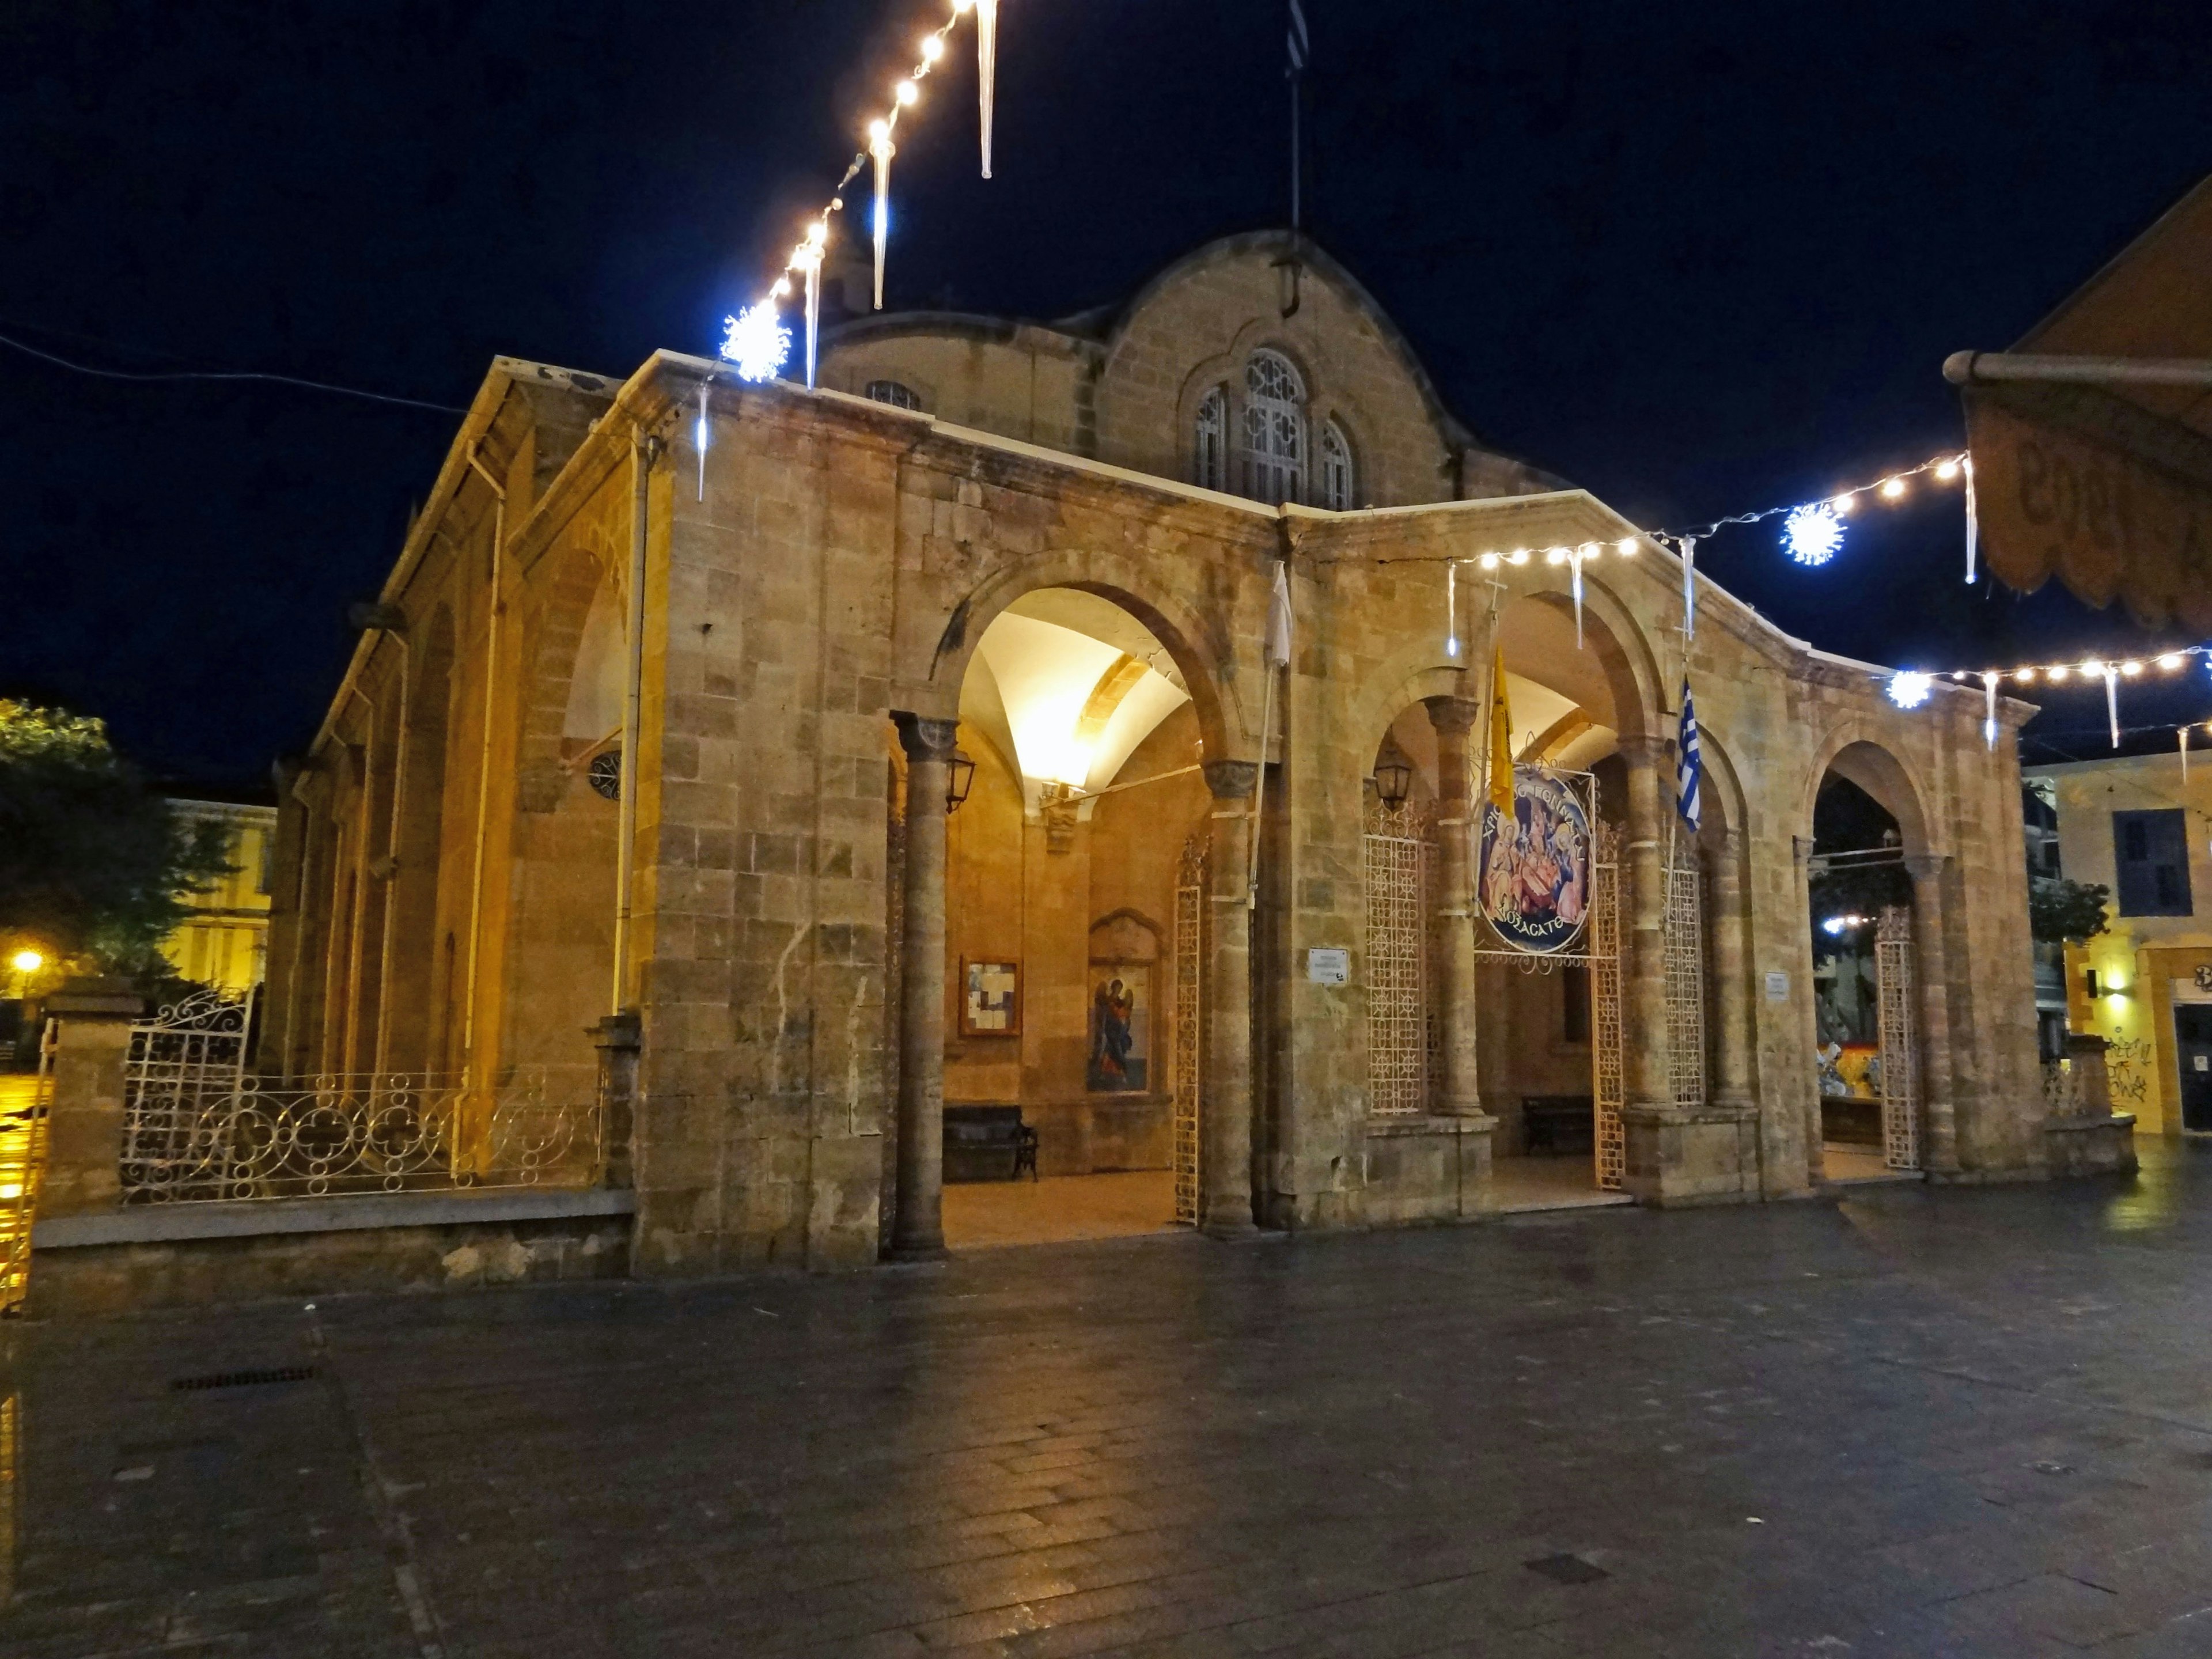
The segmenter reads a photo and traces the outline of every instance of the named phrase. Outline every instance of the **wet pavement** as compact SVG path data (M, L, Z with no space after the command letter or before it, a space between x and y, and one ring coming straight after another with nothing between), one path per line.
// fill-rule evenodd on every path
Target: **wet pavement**
M1528 1655L2212 1655L2212 1150L2191 1148L2133 1181L1989 1190L1869 1188L1844 1200L1667 1214L1613 1209L1461 1229L1218 1246L1187 1237L986 1251L939 1268L688 1285L583 1285L19 1328L13 1399L0 1401L10 1596L0 1655L386 1656Z

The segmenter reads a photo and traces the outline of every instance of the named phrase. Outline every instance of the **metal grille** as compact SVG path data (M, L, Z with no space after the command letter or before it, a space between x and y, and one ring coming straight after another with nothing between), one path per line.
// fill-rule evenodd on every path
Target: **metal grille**
M1626 1103L1620 943L1619 830L1601 820L1596 825L1589 941L1596 1185L1604 1190L1620 1190L1625 1171L1625 1139L1621 1114Z
M1663 954L1670 1093L1675 1106L1693 1107L1704 1105L1706 1086L1705 1029L1705 1000L1701 862L1694 847L1677 846L1669 879Z
M1882 908L1875 936L1880 1077L1885 1164L1891 1169L1916 1171L1920 1166L1917 1061L1914 1034L1911 912L1907 907L1890 906Z
M252 994L234 1000L216 988L195 993L131 1024L125 1073L125 1113L169 1121L192 1117L204 1107L237 1094L244 1077Z
M1255 351L1248 365L1244 430L1245 494L1253 499L1273 504L1303 501L1305 470L1305 387L1288 361L1271 351Z
M1370 807L1363 846L1365 912L1365 965L1370 1112L1376 1115L1412 1115L1428 1110L1430 1072L1427 980L1426 875L1431 850L1416 808L1407 806L1394 813Z
M605 1120L593 1067L522 1068L496 1089L431 1074L325 1076L303 1087L270 1088L248 1077L228 1094L153 1090L126 1097L119 1175L125 1202L235 1201L484 1188L592 1186L605 1173Z
M1175 897L1172 950L1174 968L1172 1157L1176 1220L1183 1225L1198 1224L1200 1191L1200 1055L1202 1025L1201 975L1207 859L1203 842L1195 835L1186 841L1180 860Z

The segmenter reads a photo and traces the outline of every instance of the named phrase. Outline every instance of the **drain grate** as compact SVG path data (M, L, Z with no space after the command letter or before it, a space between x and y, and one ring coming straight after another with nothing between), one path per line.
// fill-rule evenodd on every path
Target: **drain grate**
M1526 1568L1562 1584L1579 1584L1595 1582L1609 1577L1605 1571L1577 1555L1568 1553L1536 1559L1522 1563Z
M199 1391L261 1386L301 1382L313 1379L317 1374L313 1366L289 1366L218 1372L172 1380L170 1386L173 1391Z

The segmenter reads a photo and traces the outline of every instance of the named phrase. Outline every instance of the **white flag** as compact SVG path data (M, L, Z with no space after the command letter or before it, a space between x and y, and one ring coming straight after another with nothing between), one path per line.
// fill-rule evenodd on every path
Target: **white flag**
M1288 666L1291 657L1292 612L1285 561L1277 566L1269 604L1264 646L1266 661L1273 667Z

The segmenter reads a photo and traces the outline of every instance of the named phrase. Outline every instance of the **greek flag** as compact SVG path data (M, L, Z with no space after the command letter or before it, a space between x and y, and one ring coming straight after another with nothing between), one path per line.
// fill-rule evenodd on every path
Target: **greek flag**
M1287 46L1290 73L1294 76L1302 72L1307 65L1310 46L1307 23L1300 0L1288 0Z
M1683 684L1678 744L1677 805L1682 819L1693 833L1698 830L1701 822L1700 792L1702 765L1698 732L1689 683L1686 673Z

